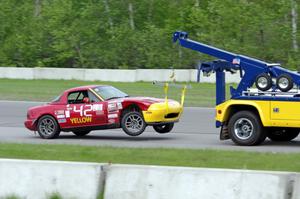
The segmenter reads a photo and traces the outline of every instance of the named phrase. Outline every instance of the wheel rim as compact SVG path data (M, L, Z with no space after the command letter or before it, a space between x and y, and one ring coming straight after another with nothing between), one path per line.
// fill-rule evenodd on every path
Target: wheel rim
M260 86L258 87L263 89L267 87L268 83L268 82L267 78L263 77L259 77L257 81L257 85Z
M279 79L278 82L278 86L282 89L286 89L287 88L289 84L289 80L287 78L283 77Z
M40 124L39 127L40 132L44 135L48 136L54 133L55 129L55 124L53 120L49 119L43 119Z
M140 131L143 127L143 119L138 115L131 115L127 117L125 121L125 125L128 130L133 133L136 133Z
M251 121L249 119L245 118L241 118L237 120L234 125L234 132L237 137L242 140L244 140L248 139L252 136L253 132L253 125Z

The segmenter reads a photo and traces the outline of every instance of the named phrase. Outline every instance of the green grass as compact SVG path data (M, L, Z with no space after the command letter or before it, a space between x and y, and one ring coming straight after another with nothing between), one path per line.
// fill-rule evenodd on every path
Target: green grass
M141 82L131 83L111 82L87 81L67 80L30 80L0 79L0 100L14 100L37 101L49 101L58 95L66 89L78 86L93 84L102 84L111 85L116 87L133 96L144 96L164 98L163 87L155 86L150 83L152 82ZM215 84L201 83L191 83L192 88L187 90L185 104L185 106L190 106L213 107L215 103ZM177 88L170 87L169 97L176 100L180 100L181 90Z
M58 193L51 193L53 194L49 194L47 197L47 199L63 199L63 197ZM7 196L3 198L1 197L0 199L21 199L24 197L20 197L16 195L12 194L12 195Z
M155 149L149 148L125 148L103 147L88 146L66 145L55 145L21 144L8 144L0 143L0 158L34 159L41 160L52 160L75 161L109 163L131 164L154 165L177 166L199 167L220 168L245 169L260 170L293 171L300 172L300 153L294 153L290 154L284 153L267 153L253 152L231 151L180 149L171 149L159 148Z

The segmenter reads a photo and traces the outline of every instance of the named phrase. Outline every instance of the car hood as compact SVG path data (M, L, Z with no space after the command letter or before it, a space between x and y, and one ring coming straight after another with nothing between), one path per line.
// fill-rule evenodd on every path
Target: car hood
M148 103L152 103L150 104L155 103L164 102L164 99L157 98L151 97L126 97L128 98L123 98L124 101L138 101Z
M38 105L31 107L30 107L27 109L28 111L37 110L43 109L49 106L51 104L40 104L42 105Z
M115 99L113 100L109 100L112 102L137 102L146 104L150 105L154 103L160 103L165 102L165 99L150 97L126 97L124 98ZM175 101L173 100L169 99L169 101Z

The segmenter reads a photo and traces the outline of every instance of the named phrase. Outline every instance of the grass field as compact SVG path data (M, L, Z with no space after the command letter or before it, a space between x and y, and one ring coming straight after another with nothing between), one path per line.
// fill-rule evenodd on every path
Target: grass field
M148 148L123 148L84 146L70 145L49 145L27 144L10 144L2 143L0 146L0 158L34 159L41 160L53 160L76 161L108 163L134 164L151 165L181 166L196 167L225 168L240 169L263 170L290 171L300 172L300 153L294 153L290 154L282 153L262 153L252 152L230 151L206 150L178 149L172 149L158 148L154 149Z
M142 96L157 97L164 98L163 87L155 86L148 82L125 83L115 82L102 82L92 81L94 82L71 80L22 80L0 79L0 100L14 100L37 101L49 101L58 95L66 89L78 86L93 84L100 84L111 85L116 87L132 96ZM215 103L215 84L201 83L191 83L192 88L187 90L186 97L185 106L190 106L213 107ZM170 93L169 97L176 100L180 100L181 90L177 88L170 88Z

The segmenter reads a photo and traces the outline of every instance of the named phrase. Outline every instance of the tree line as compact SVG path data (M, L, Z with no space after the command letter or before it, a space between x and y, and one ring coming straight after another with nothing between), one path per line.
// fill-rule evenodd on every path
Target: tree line
M59 67L92 68L132 69L141 68L195 68L200 61L214 59L205 55L178 46L172 43L172 33L177 30L187 31L192 39L237 53L254 57L271 62L277 62L282 63L284 67L295 69L300 66L299 45L299 22L298 18L299 8L297 0L79 0L0 0L0 66L35 67Z

